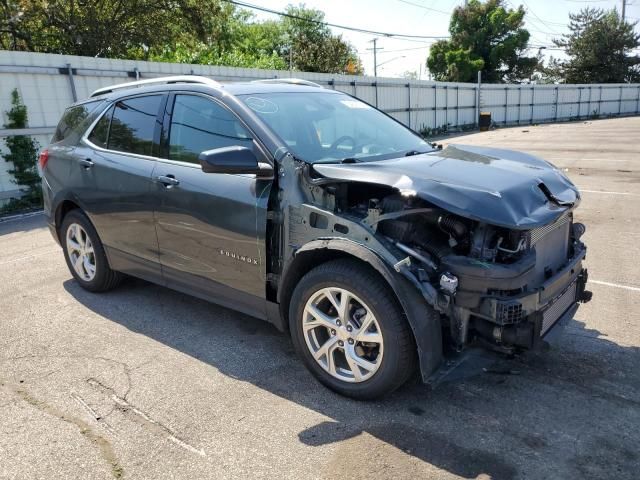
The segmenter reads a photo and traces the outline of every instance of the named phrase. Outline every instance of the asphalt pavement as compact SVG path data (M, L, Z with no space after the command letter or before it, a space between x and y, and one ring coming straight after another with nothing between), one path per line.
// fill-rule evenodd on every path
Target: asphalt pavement
M542 156L562 168L584 193L575 219L586 224L587 261L594 301L581 307L557 344L547 351L505 364L504 373L487 373L431 389L416 382L377 402L360 402L342 398L316 383L296 358L289 339L264 322L143 281L129 280L114 292L99 294L86 293L73 281L41 215L0 224L0 479L172 479L281 478L424 479L477 478L512 479L599 478L637 479L640 458L640 117L629 118L503 129L445 139L444 143L465 143L523 150Z

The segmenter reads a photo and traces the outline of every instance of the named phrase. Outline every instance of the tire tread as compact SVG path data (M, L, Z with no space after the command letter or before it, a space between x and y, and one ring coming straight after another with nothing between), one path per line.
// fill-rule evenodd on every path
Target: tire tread
M417 361L417 351L412 331L392 290L380 275L370 267L356 260L346 259L338 259L323 263L306 274L301 280L293 293L290 308L291 333L299 353L305 355L299 350L306 349L306 345L299 345L300 341L295 338L297 315L303 293L314 284L332 278L346 278L353 287L365 291L368 298L373 299L374 305L368 305L380 312L394 312L386 317L385 326L386 336L395 338L393 348L398 350L397 364L392 366L393 374L381 384L373 385L369 388L362 388L368 381L358 384L348 384L344 381L339 386L324 372L311 368L312 373L324 384L344 395L360 399L372 399L391 392L405 383L413 375ZM385 343L385 349L392 348Z
M120 272L111 269L103 245L95 228L86 214L77 208L67 213L62 221L61 228L61 241L63 247L65 258L70 271L82 288L95 293L108 291L114 289L123 281L124 275ZM102 272L98 271L93 280L89 282L79 279L69 263L68 254L66 248L66 232L68 224L72 221L81 225L90 236L92 241L95 255L102 265Z

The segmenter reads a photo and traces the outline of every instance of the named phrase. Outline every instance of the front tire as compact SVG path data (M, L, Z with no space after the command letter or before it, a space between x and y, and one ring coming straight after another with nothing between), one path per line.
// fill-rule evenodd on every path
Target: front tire
M112 270L109 266L104 248L96 231L86 214L79 210L73 210L65 216L61 226L60 235L67 265L72 275L82 288L92 292L103 292L115 288L121 281L123 277L121 273Z
M290 330L295 348L309 370L321 383L340 394L359 399L372 399L391 392L406 382L413 372L416 364L416 346L409 326L389 285L372 269L354 260L334 260L318 266L305 275L294 290L291 301L289 314Z

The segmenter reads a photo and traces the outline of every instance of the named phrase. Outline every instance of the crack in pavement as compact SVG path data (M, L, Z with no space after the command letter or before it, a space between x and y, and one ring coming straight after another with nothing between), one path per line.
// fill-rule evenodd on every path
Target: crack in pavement
M90 378L86 380L88 384L105 394L110 395L111 400L116 404L115 408L124 413L132 413L136 419L140 420L145 425L157 434L165 435L168 440L188 451L196 454L205 458L206 454L203 449L199 449L189 443L180 437L168 427L133 405L124 398L117 395L112 388L105 385L95 378ZM113 410L106 415L109 416Z
M129 365L124 362L106 357L90 355L67 355L45 354L27 354L25 355L1 358L0 363L30 359L49 359L53 358L64 359L77 359L102 361L120 366L123 370L127 381L127 387L123 396L125 400L132 387L131 371L136 369L145 364L144 363L132 369Z
M57 419L73 425L78 428L81 434L94 445L98 447L102 457L109 465L114 478L119 479L123 477L124 471L117 458L111 444L106 438L95 432L89 424L81 419L70 415L43 401L39 400L25 390L22 386L13 384L0 380L0 388L15 396L35 408Z
M71 396L91 417L94 420L103 428L109 433L114 436L117 436L117 432L115 430L110 424L106 422L104 417L102 417L86 402L78 395L72 392Z

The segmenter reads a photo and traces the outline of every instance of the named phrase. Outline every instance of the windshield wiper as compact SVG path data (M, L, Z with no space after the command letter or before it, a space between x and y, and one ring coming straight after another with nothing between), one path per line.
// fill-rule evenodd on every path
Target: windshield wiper
M429 153L427 152L415 150L411 150L404 154L405 158L406 157L412 156L420 154Z

